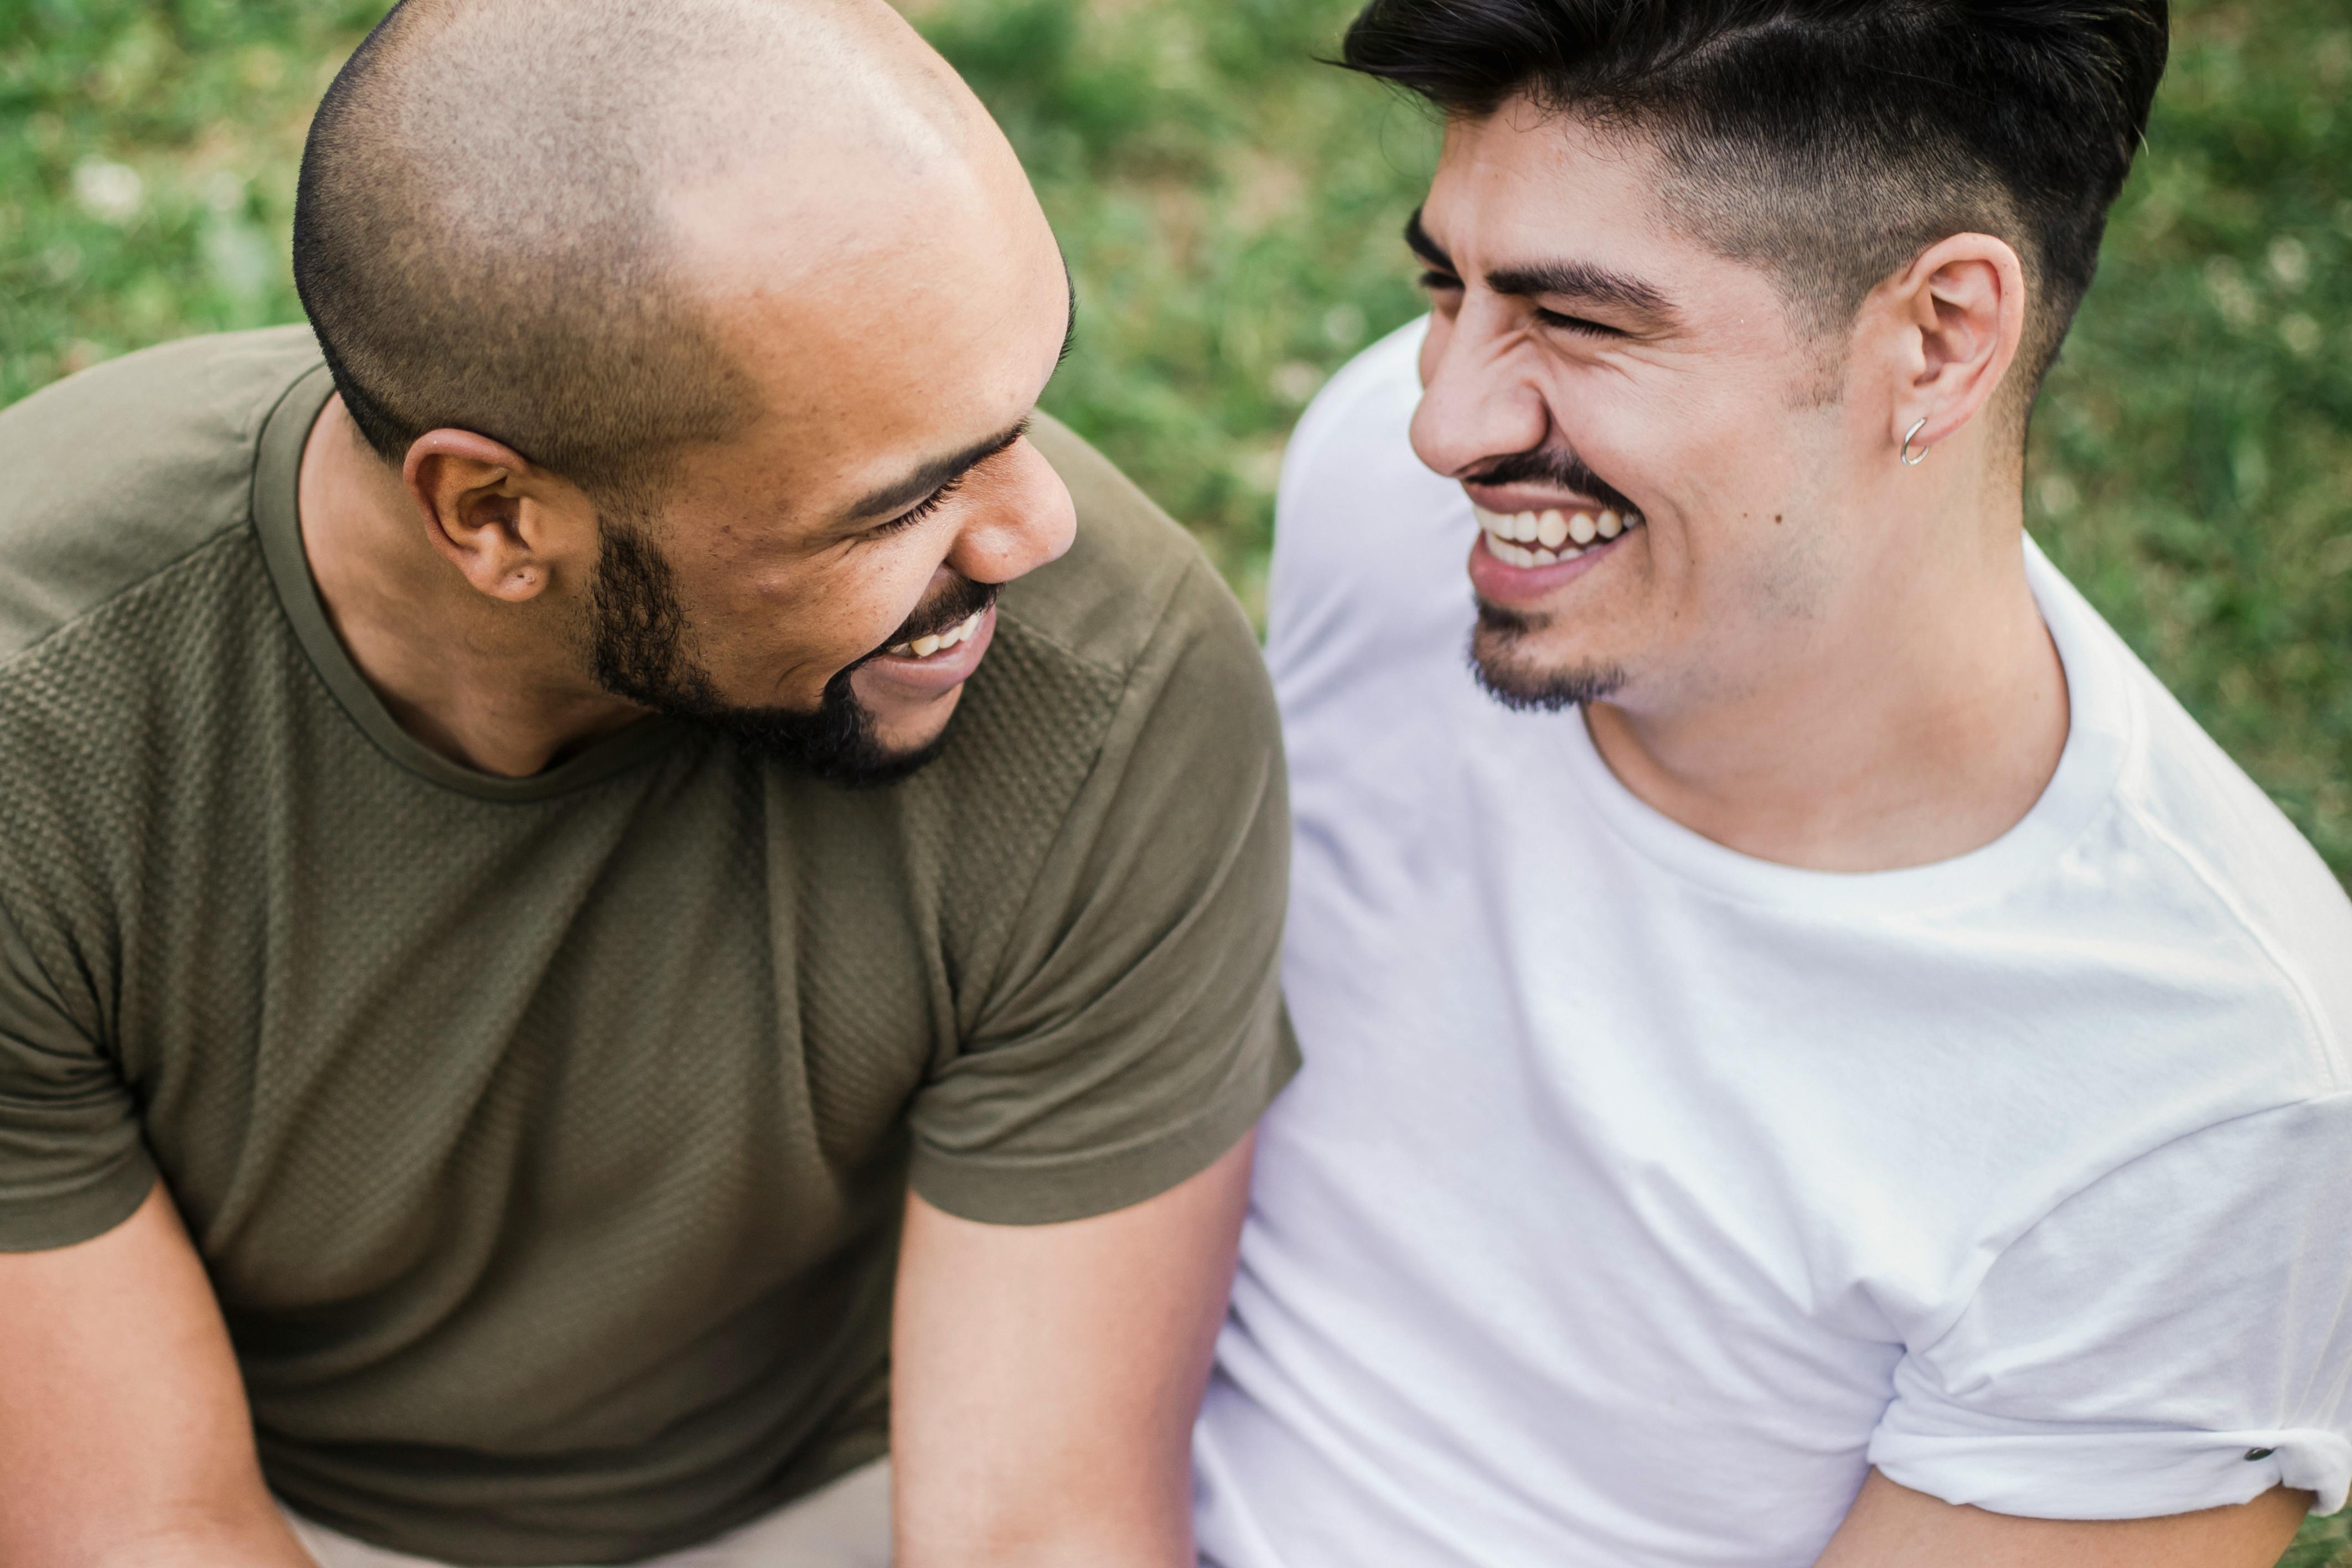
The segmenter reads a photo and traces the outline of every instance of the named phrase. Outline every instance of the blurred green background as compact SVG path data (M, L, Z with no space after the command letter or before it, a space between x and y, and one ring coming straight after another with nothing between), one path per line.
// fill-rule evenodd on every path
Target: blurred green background
M2352 9L2342 0L2193 0L2179 5L2175 60L2141 163L2113 225L2102 276L2038 415L2029 486L2031 522L2059 562L2345 875L2352 878ZM1047 405L1099 444L1202 537L1254 610L1262 601L1273 488L1288 425L1328 372L1420 308L1396 230L1427 179L1436 135L1424 115L1390 94L1312 61L1332 51L1352 0L903 0L906 9L978 87L1024 155L1076 269L1085 312L1079 348ZM177 335L299 319L285 254L293 176L310 106L382 0L0 0L0 403L107 356Z
M2028 515L2050 551L2224 745L2276 798L2343 876L2352 873L2352 9L2342 0L2191 0L2177 5L2175 61L2141 162L2112 226L2102 277L2037 415ZM1261 602L1274 486L1287 428L1330 370L1421 308L1397 233L1429 174L1436 136L1425 116L1385 92L1311 62L1332 50L1354 0L906 0L906 8L988 99L1026 160L1074 263L1085 313L1078 350L1047 401L1196 530L1252 606ZM383 8L381 0L0 0L0 404L108 356L180 335L299 319L285 255L294 175L310 107L343 56ZM2352 1568L2352 1514L2314 1523L2286 1561L2296 1568Z

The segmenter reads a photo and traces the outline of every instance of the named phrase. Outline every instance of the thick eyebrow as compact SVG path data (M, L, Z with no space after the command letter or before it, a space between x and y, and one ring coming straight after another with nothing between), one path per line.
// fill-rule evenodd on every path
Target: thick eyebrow
M1488 288L1500 295L1521 298L1542 296L1579 298L1646 316L1660 321L1675 321L1679 314L1665 295L1646 281L1623 273L1580 261L1568 260L1529 264L1491 270L1485 276Z
M854 521L898 514L1015 444L1028 432L1032 420L1025 416L1010 429L953 454L925 462L900 479L869 493L854 505L848 515Z
M1490 270L1484 277L1489 289L1515 298L1545 296L1583 299L1650 317L1663 323L1679 319L1675 304L1661 290L1639 277L1592 264L1572 260L1527 264ZM1445 251L1427 233L1418 208L1406 223L1405 241L1417 256L1433 268L1457 276L1460 272Z
M1414 254L1434 269L1458 276L1458 270L1450 256L1428 234L1423 224L1423 209L1417 207L1408 218L1404 232L1405 242Z

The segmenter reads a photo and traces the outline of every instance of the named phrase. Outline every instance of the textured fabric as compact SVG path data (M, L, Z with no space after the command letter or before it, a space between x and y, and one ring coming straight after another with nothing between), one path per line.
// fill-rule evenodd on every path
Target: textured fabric
M1202 1556L1219 1568L1807 1568L1843 1521L1871 1466L1928 1495L2016 1515L2083 1520L2158 1516L2244 1501L2282 1484L2342 1505L2352 1462L2352 909L2317 856L2030 544L2024 571L2065 669L2072 725L2055 774L2025 817L1994 842L1941 863L1858 876L1805 871L1746 857L1655 812L1618 782L1577 713L1511 711L1478 688L1463 658L1475 615L1463 568L1477 529L1462 488L1422 468L1409 446L1419 333L1403 332L1335 377L1296 435L1280 499L1269 652L1294 771L1298 836L1284 981L1308 1065L1265 1121L1233 1305L1196 1439Z
M886 1460L860 1469L781 1509L704 1543L641 1563L640 1568L891 1568L890 1469ZM358 1542L290 1513L287 1521L320 1568L443 1568L431 1561Z
M1274 986L1287 829L1270 694L1244 618L1182 533L1065 430L1039 435L1078 501L1077 546L1003 595L997 636L939 761L896 788L848 792L751 759L707 736L648 721L531 779L479 777L422 747L390 718L335 642L303 562L294 495L302 442L330 387L300 329L182 343L97 368L0 415L0 1248L48 1249L100 1233L129 1214L159 1172L184 1211L236 1338L270 1483L303 1514L385 1546L463 1563L628 1560L709 1538L885 1451L887 1314L904 1191L981 1221L1045 1223L1129 1206L1202 1169L1246 1130L1291 1069Z

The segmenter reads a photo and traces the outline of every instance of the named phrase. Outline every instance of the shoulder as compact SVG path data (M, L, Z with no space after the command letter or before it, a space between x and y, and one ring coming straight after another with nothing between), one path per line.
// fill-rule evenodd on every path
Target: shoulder
M1133 898L1140 907L1177 887L1168 875L1135 872L1139 846L1198 853L1202 867L1228 865L1234 843L1283 813L1281 740L1263 659L1248 619L1192 538L1101 455L1061 424L1040 417L1034 437L1076 501L1077 538L1066 556L1003 588L995 640L958 709L952 744L897 791L927 841L950 846L941 874L947 929L961 972L981 977L1027 972L1045 958L1079 906ZM1023 932L1044 946L1005 953ZM991 986L976 982L970 996L984 999Z
M1357 758L1373 732L1418 728L1475 692L1463 671L1463 652L1475 615L1465 561L1475 533L1469 503L1459 485L1424 466L1411 444L1411 423L1421 397L1418 361L1426 319L1410 323L1370 348L1335 375L1307 409L1290 442L1280 486L1268 602L1268 652L1295 768Z
M1107 688L1127 691L1153 685L1178 664L1264 684L1255 637L1242 609L1193 538L1101 454L1057 421L1040 415L1033 438L1071 491L1077 517L1076 538L1066 556L1005 588L1000 617L1013 622L1026 637L1097 672Z
M37 392L0 413L0 465L12 478L0 504L0 661L21 651L247 519L256 446L268 414L289 388L319 361L309 329L295 327L185 340L124 356Z
M1072 809L1086 779L1116 778L1142 749L1174 745L1186 769L1213 769L1244 758L1254 766L1278 753L1279 740L1264 662L1247 617L1193 539L1103 456L1059 423L1040 416L1034 433L1038 446L1067 484L1077 507L1076 541L1062 558L1005 586L1000 597L997 637L961 709L950 773L995 776L1036 820Z
M1468 517L1467 500L1455 484L1424 467L1411 445L1410 426L1422 395L1417 360L1428 322L1415 320L1365 350L1333 377L1307 409L1289 442L1277 501L1275 620L1308 610L1337 582L1358 593L1422 581L1433 538L1446 559L1449 583L1462 580L1460 559L1432 522L1454 510Z
M2037 552L2033 568L2046 612L2079 660L2102 665L2117 750L2112 813L2077 852L2078 867L2102 887L2141 959L2164 970L2168 988L2229 1008L2210 1016L2231 1047L2214 1064L2261 1078L2284 1101L2352 1090L2352 901L2323 860L2263 791L2213 741L2121 639Z

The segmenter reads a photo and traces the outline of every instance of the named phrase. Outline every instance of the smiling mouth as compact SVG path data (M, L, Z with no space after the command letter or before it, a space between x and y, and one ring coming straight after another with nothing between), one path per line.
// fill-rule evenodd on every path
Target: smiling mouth
M1522 569L1553 565L1580 557L1589 549L1597 549L1645 524L1641 514L1605 508L1598 510L1554 508L1502 515L1474 506L1474 512L1486 535L1486 549L1497 559Z
M976 634L986 613L984 608L941 633L927 635L887 647L885 651L888 655L919 660L932 657L959 646Z

